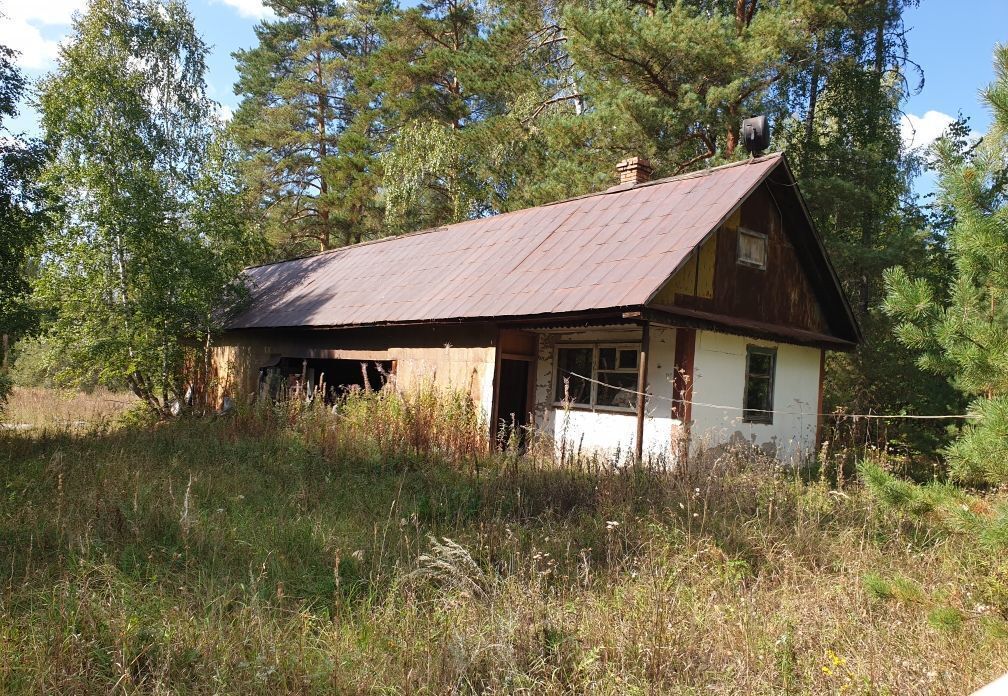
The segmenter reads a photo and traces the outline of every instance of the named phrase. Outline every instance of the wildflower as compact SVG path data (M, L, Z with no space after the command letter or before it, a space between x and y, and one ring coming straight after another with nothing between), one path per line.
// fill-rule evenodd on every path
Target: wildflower
M615 527L621 526L620 525L619 521L611 520L606 522L606 526L607 530L611 530L617 528Z

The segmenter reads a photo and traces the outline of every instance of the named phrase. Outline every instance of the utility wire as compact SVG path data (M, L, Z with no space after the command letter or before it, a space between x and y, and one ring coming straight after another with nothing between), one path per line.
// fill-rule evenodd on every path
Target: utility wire
M921 420L963 419L979 419L979 415L971 414L927 415L901 414L859 414L837 413L822 413L799 411L756 409L707 403L682 399L677 399L656 394L642 393L647 398L661 399L676 404L688 404L696 406L733 411L740 411L754 413L765 413L800 416L833 417L856 419L898 419ZM642 392L629 388L611 384L573 372L568 372L569 375L609 388L640 396Z

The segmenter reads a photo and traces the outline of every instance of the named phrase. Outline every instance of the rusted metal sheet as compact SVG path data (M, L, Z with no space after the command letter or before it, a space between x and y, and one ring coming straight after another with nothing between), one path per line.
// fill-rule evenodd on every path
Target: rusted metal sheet
M623 187L567 201L338 249L310 257L247 269L244 275L251 288L251 306L229 323L229 328L331 327L395 323L532 316L643 305L680 266L697 244L714 229L782 162L782 155L769 156L629 188Z

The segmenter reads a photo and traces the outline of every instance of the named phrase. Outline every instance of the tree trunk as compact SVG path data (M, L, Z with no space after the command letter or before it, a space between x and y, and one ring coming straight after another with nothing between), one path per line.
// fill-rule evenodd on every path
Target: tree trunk
M885 30L889 12L889 0L882 0L879 4L879 12L874 34L873 77L872 83L875 112L868 120L868 131L866 135L866 143L870 149L877 139L882 97L881 91L883 74L885 67ZM875 241L877 222L877 207L873 198L870 199L862 214L862 226L861 245L863 253L868 253ZM863 271L860 281L860 309L863 316L868 313L872 300L872 289L868 269L862 264ZM873 190L873 181L864 181L866 190Z
M317 102L319 169L319 201L318 210L321 220L321 229L319 234L320 250L325 251L331 247L330 219L329 201L327 200L328 184L324 172L324 163L328 153L327 142L327 86L324 80L321 49L314 52L315 78L317 85ZM314 19L314 28L317 37L322 33L317 14Z
M817 41L813 49L813 61L811 69L809 94L805 128L805 143L806 154L813 144L815 115L819 90L820 71L819 56L819 45Z

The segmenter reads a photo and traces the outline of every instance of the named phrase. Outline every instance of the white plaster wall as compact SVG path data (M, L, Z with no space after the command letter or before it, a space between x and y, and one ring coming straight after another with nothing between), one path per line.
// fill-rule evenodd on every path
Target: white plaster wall
M815 448L821 350L707 331L697 331L694 371L691 440L692 450L715 448L742 439L787 462L798 462ZM540 333L536 386L536 425L560 446L565 439L568 451L633 452L636 429L635 414L578 408L566 412L553 406L553 358L557 342L605 342L640 341L640 331L611 329L563 333ZM648 376L648 397L645 403L645 451L652 455L671 455L673 438L679 435L681 423L671 418L676 330L652 326ZM772 424L752 424L741 421L745 375L746 349L749 344L777 348L774 390L774 418Z
M784 461L797 462L814 450L816 436L821 350L814 348L797 346L706 331L698 331L694 370L694 385L692 413L692 446L710 448L742 439L762 448L768 453ZM749 344L777 348L777 356L773 402L775 411L772 424L743 423L742 412L746 358L746 349ZM701 404L712 404L721 408Z
M612 454L618 451L623 455L634 452L636 432L636 417L635 413L577 408L566 412L553 406L554 375L553 370L554 350L557 343L570 342L640 342L641 330L620 328L561 333L540 333L536 386L536 425L554 439L559 449L565 440L567 451L597 451ZM680 422L671 418L675 346L675 329L652 327L650 334L650 355L648 359L648 397L645 402L644 448L646 453L652 455L667 454L670 450L674 429Z

